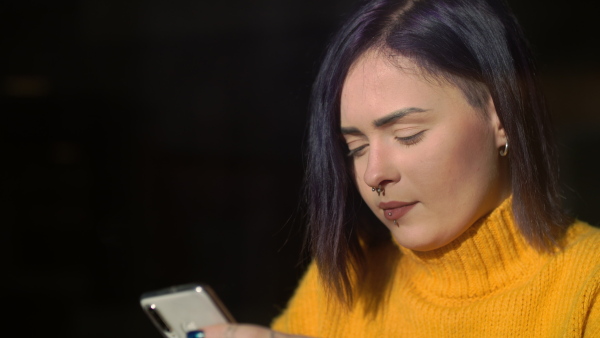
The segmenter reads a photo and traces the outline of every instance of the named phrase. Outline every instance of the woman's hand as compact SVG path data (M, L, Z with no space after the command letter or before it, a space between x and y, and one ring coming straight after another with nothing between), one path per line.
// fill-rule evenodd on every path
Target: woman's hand
M301 338L307 336L290 335L274 331L267 328L255 325L239 324L219 324L202 328L202 330L188 333L188 338Z

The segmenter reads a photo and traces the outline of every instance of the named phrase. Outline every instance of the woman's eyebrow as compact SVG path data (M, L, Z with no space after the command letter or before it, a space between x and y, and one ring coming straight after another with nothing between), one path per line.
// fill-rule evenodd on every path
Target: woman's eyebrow
M411 114L416 113L420 113L428 111L428 109L425 109L413 107L409 107L395 111L372 122L376 128L380 128L387 125L395 122ZM354 127L341 127L341 131L342 135L364 135L358 128Z
M361 135L363 134L358 128L352 127L341 127L341 131L342 135Z
M427 109L418 108L414 107L410 107L395 111L385 116L380 118L373 121L373 125L377 128L383 127L384 126L395 122L398 120L403 118L408 115L415 113L419 113L426 112Z

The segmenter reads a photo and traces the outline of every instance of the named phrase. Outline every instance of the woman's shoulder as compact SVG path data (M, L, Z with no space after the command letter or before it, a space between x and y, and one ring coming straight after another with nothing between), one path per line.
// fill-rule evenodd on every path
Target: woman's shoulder
M600 229L582 221L576 220L569 228L564 239L562 249L556 256L556 260L560 261L565 273L569 271L580 276L586 275L593 280L596 280L597 285L600 289Z
M581 253L585 253L593 255L596 254L600 254L600 229L580 220L576 220L569 228L565 236L563 248L565 252Z
M321 283L320 276L316 262L312 261L307 268L285 310L277 317L272 322L271 327L278 331L292 334L317 335L317 328L320 326L322 317L319 312L323 307L324 303L324 290Z
M565 239L566 244L556 258L558 270L557 281L564 281L560 286L561 295L566 295L581 317L581 322L587 323L585 328L586 336L597 337L600 331L600 229L578 220L572 224L567 233Z

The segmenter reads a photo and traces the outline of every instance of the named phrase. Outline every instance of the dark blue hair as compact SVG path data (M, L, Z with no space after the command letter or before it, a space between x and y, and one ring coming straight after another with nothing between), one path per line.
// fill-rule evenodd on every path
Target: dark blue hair
M482 107L491 96L510 143L509 164L513 195L513 210L518 226L531 245L541 250L550 250L557 242L571 220L563 211L558 181L557 151L552 139L550 118L537 84L530 50L521 29L506 3L501 0L376 0L363 3L349 18L330 43L312 91L305 190L308 208L309 244L325 283L343 300L351 305L353 295L369 292L369 277L372 273L366 252L391 243L389 232L363 204L355 185L352 165L345 155L345 144L340 132L340 93L350 66L367 50L380 49L409 58L429 74L445 79L458 86L473 106ZM355 276L358 290L352 287L351 279Z

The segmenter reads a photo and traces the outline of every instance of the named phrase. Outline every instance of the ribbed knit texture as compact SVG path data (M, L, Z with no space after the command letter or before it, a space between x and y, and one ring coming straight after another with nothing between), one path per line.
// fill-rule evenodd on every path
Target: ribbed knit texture
M428 252L416 252L403 248L390 291L389 298L376 317L365 316L361 302L349 311L332 296L328 296L320 280L316 266L312 263L283 314L276 318L272 326L279 331L316 337L556 337L600 337L600 230L578 221L571 226L563 242L563 249L553 254L536 252L524 239L514 224L510 198L488 216L470 228L456 240L441 249Z

